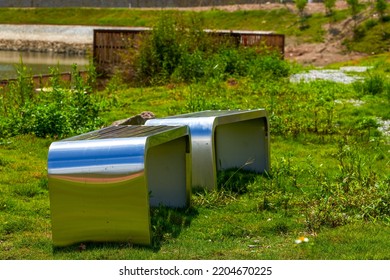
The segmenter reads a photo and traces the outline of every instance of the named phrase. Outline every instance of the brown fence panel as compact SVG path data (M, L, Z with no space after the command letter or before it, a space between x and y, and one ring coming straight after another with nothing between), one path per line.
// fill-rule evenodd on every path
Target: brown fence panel
M144 33L151 29L145 28L136 28L138 29L111 30L100 30L98 29L94 30L93 52L94 62L99 73L110 72L110 68L116 64L120 63L121 59L121 51L122 51L132 46L134 46L136 38L141 34Z

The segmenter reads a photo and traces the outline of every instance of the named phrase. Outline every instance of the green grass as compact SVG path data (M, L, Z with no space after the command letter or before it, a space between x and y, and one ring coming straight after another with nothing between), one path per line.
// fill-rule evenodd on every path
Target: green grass
M62 248L52 248L51 242L49 201L44 174L46 159L45 154L49 141L27 136L11 139L13 144L1 148L2 156L4 151L14 151L15 154L28 153L26 147L33 147L37 154L26 160L34 161L35 168L29 165L22 171L12 168L12 161L21 162L20 156L5 156L9 162L7 172L11 178L4 182L3 177L1 183L2 199L1 204L0 259L7 259L276 259L389 259L390 253L388 236L390 229L386 221L370 222L359 221L334 228L324 227L317 233L308 232L304 222L303 209L295 206L287 211L276 208L263 210L263 195L267 195L255 181L244 195L238 195L219 192L219 197L213 202L212 197L215 193L205 194L201 192L195 192L193 197L194 205L189 211L160 209L160 213L154 212L155 222L163 219L168 226L158 232L154 231L156 243L151 248L122 243L86 243L86 249L80 250L79 244ZM272 160L276 166L281 157L292 151L289 156L295 159L298 167L305 165L310 154L317 164L321 163L328 168L335 162L329 154L336 149L331 145L307 145L275 137L272 142ZM13 185L24 184L28 186L33 182L41 191L31 196L31 192L16 193ZM309 237L309 242L300 244L293 242L300 236ZM24 180L20 180L21 174L25 171ZM35 167L41 171L36 175Z
M211 192L193 191L193 207L187 210L157 209L152 211L153 244L150 248L124 243L86 243L85 250L77 244L63 248L53 248L51 241L50 209L46 173L47 153L49 144L56 139L43 139L28 135L2 139L0 147L0 195L0 259L388 259L390 255L388 248L389 218L385 214L361 220L358 213L370 212L364 207L354 212L352 205L342 205L342 207L351 207L350 220L340 222L336 214L339 209L333 208L335 216L323 217L323 224L308 226L308 209L317 209L315 203L324 199L315 197L316 193L333 190L320 190L328 181L329 187L338 185L340 176L356 176L356 170L349 173L340 166L338 141L342 139L336 135L318 135L308 132L284 136L272 134L274 128L271 124L271 152L272 171L271 176L253 176L245 181L245 174L228 182L244 188L240 193L224 188ZM275 85L263 84L243 78L234 87L225 82L213 82L203 85L172 85L144 88L127 88L118 84L115 91L107 92L115 105L102 116L108 124L113 121L146 110L152 111L159 117L186 112L188 103L195 93L207 91L208 105L224 108L245 108L264 107L283 118L290 118L294 126L298 121L307 122L311 118L309 102L323 93L317 89L326 87L331 93L333 86L337 87L334 98L357 98L351 86L320 84L299 85L300 91L295 94L294 85L279 82L277 100L272 100L269 95ZM380 138L372 138L372 142L367 142L366 138L352 135L348 141L356 152L343 158L344 163L360 162L363 173L363 180L376 180L379 184L390 171L388 147ZM358 109L349 104L335 108L335 123L348 127L347 119L373 115L384 116L388 103L382 94ZM357 194L340 193L340 198L350 201L372 199L368 193L353 184ZM295 244L295 240L301 236L309 237L309 243ZM230 178L228 174L222 178L221 185ZM374 170L377 177L373 177L369 170ZM307 115L308 119L302 118L302 114Z
M50 143L60 139L56 136L39 138L30 134L0 138L0 259L273 259L277 260L296 259L389 259L390 203L390 164L389 141L368 125L373 117L389 119L390 97L389 92L389 55L381 55L347 64L374 66L371 72L359 74L366 78L379 75L372 83L364 82L358 86L319 81L308 83L291 84L287 77L267 75L254 71L244 77L237 75L222 78L214 77L194 83L175 83L139 88L127 86L116 75L107 85L106 89L95 93L105 105L100 115L105 125L147 110L160 117L208 109L235 109L264 108L268 111L271 128L271 170L269 174L257 175L232 170L221 172L219 177L220 187L214 191L193 190L192 208L179 210L160 207L151 211L153 238L153 246L145 247L127 243L94 243L76 244L62 248L52 248L50 208L47 174L47 155ZM54 16L57 10L8 10L12 12L33 13L53 12L47 18ZM115 17L139 11L114 9ZM251 20L251 12L238 11L241 17L245 16L248 27ZM89 20L97 22L96 16L101 10L85 9L92 13ZM213 10L208 13L218 19L224 12ZM269 69L276 70L282 65L272 60ZM303 236L310 240L306 243L296 244L295 240ZM289 65L291 73L301 71L302 67ZM388 87L381 91L371 91L383 83ZM107 22L111 16L101 13L100 17ZM360 106L355 106L350 100L364 101ZM5 17L6 10L1 10L0 17ZM1 103L3 107L14 103ZM221 23L218 28L228 28ZM158 14L150 10L150 16ZM238 23L233 15L232 22ZM85 13L83 9L74 12Z
M147 26L152 24L158 17L159 11L147 11L123 9L105 9L83 8L38 8L34 9L12 8L2 8L0 11L0 22L8 24L49 24L72 25L97 25L130 26Z

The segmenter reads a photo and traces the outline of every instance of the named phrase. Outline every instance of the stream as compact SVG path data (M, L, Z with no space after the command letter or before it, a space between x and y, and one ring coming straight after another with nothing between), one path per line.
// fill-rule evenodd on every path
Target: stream
M29 72L33 75L50 74L50 69L58 66L60 72L70 72L73 64L78 64L78 70L85 70L89 62L88 57L80 55L58 54L50 52L45 53L31 52L3 51L0 51L0 80L16 78L17 72L17 67L21 65L21 61L26 66Z

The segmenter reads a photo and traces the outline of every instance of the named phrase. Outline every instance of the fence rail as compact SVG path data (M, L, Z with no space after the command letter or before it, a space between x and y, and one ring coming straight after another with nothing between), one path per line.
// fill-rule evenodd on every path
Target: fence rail
M34 88L40 88L48 86L50 86L50 79L54 77L55 75L59 75L59 79L62 81L67 82L71 82L72 80L72 73L68 72L62 72L64 73L54 74L49 74L35 75L28 78L31 78L34 86ZM18 81L15 77L14 79L8 79L0 80L0 88L2 88L7 86L11 83ZM78 74L79 75L85 79L86 79L88 75L88 71L79 71Z

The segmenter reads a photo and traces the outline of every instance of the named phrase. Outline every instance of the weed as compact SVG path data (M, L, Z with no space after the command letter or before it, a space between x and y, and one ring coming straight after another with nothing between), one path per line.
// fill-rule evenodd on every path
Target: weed
M237 199L237 193L231 192L233 191L221 190L213 190L209 191L205 189L195 189L193 193L193 198L192 198L194 206L197 206L209 208L213 208L218 207L229 204Z
M252 183L257 175L256 173L239 169L231 169L227 170L219 171L218 176L217 185L221 189L235 193L240 194L247 192L247 186Z
M339 163L339 172L334 176L335 180L330 180L318 182L321 191L312 197L308 197L306 202L307 204L306 219L308 230L316 232L323 226L337 227L360 219L371 220L375 220L381 217L387 217L390 213L389 208L386 208L389 203L388 187L385 182L370 166L371 159L369 159L362 153L359 146L350 146L340 142L338 151L335 155Z

